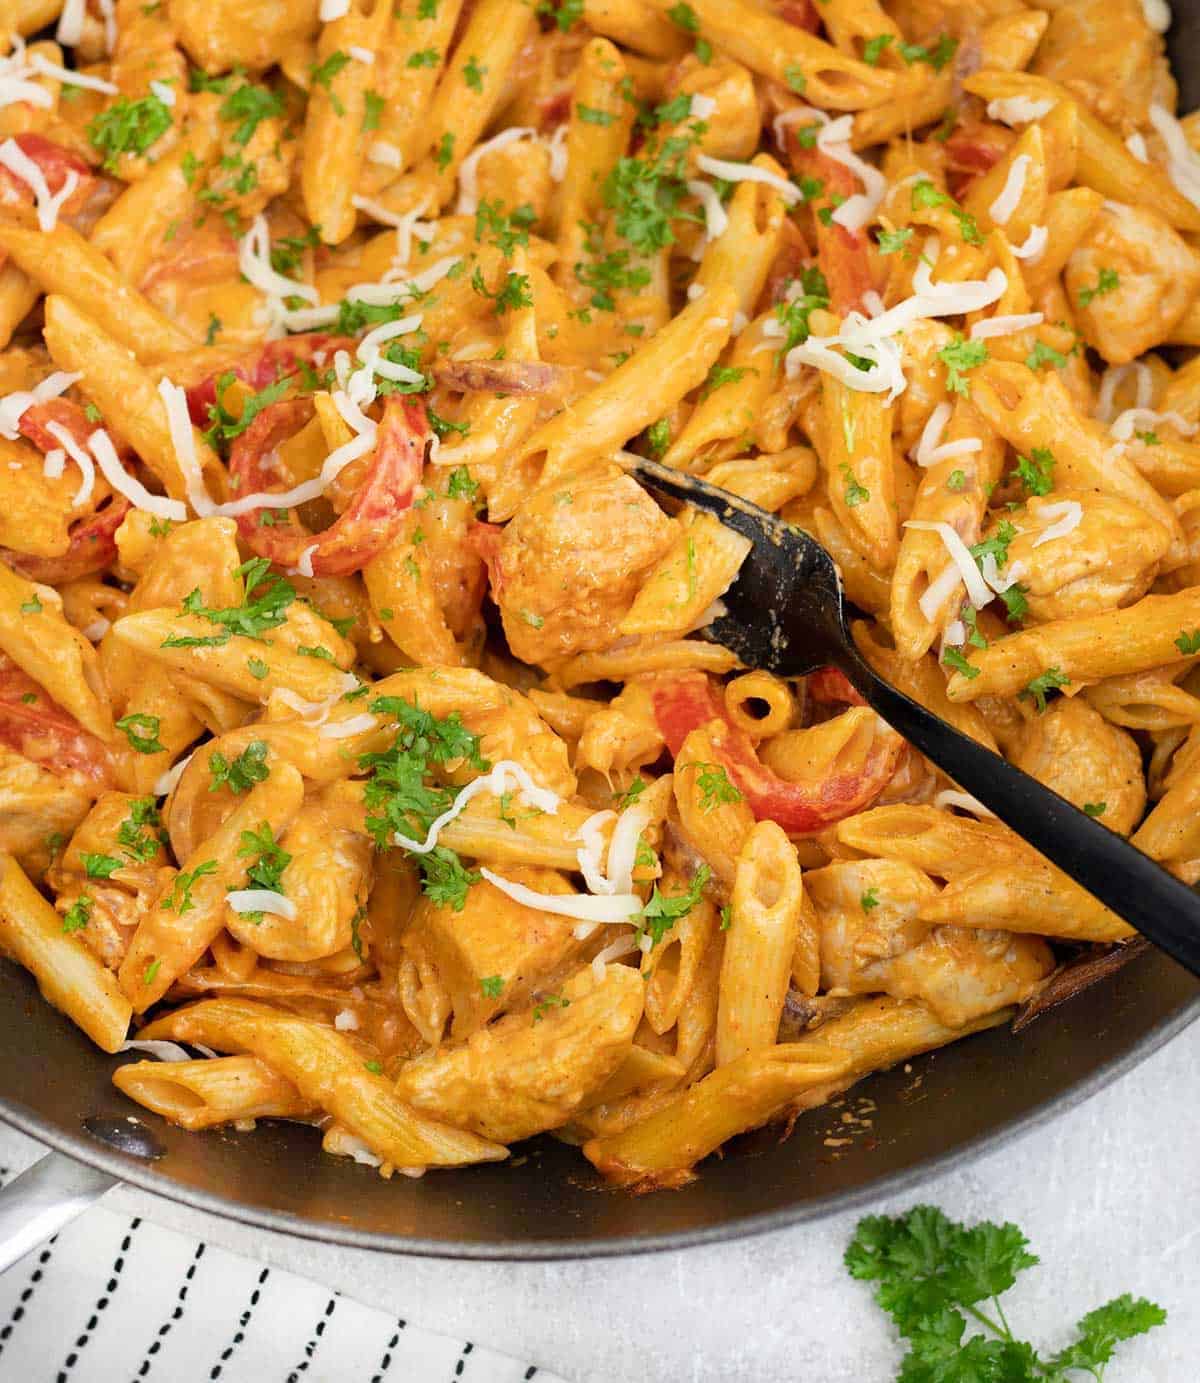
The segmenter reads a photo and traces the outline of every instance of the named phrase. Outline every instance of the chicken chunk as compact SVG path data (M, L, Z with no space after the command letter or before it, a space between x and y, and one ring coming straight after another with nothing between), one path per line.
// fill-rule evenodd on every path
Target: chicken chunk
M1081 698L1061 698L1029 723L1014 764L1082 809L1088 806L1100 822L1118 833L1128 833L1140 821L1146 806L1146 790L1140 749L1130 733L1110 723Z
M1112 364L1128 363L1166 339L1200 290L1200 259L1167 221L1151 208L1106 201L1067 263L1064 280L1071 302L1078 305L1077 321L1087 343Z
M560 485L534 494L520 507L504 531L493 576L493 588L511 651L524 662L541 663L579 652L604 649L616 640L619 622L629 610L645 574L672 544L677 528L635 481L613 468L565 478Z
M1125 134L1145 124L1149 104L1158 103L1173 109L1176 90L1164 54L1162 39L1147 24L1140 0L1074 0L1051 8L1050 21L1031 70L1060 82L1106 123L1114 124Z

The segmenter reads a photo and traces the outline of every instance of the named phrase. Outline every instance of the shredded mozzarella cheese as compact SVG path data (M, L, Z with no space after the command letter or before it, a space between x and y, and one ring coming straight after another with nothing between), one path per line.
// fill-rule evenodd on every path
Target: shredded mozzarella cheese
M75 170L69 170L57 194L52 194L41 167L23 151L15 139L7 139L0 147L0 163L30 188L35 198L39 228L44 232L52 231L56 226L59 209L78 187L79 177Z
M1151 104L1148 113L1151 123L1167 148L1167 172L1176 189L1194 205L1200 207L1200 160L1189 142L1179 121L1160 104Z
M45 454L43 462L43 475L49 479L60 479L64 472L67 454L62 447L53 449ZM21 469L20 462L10 462L10 469Z
M1193 436L1197 430L1197 425L1190 422L1176 411L1159 412L1148 408L1138 407L1123 411L1112 422L1110 428L1111 434L1120 441L1126 442L1132 439L1135 430L1149 430L1161 424L1171 425L1183 436Z
M611 942L598 952L591 962L593 977L596 983L602 983L604 976L604 971L606 964L640 949L639 941L635 932L629 931Z
M594 894L609 894L615 892L603 872L601 861L605 848L605 844L602 827L610 821L615 821L617 814L611 810L603 810L592 814L577 831L567 838L584 842L575 854L587 888Z
M399 171L403 168L403 155L401 150L394 144L387 140L377 139L367 148L367 161L375 165L386 167Z
M350 10L350 0L321 0L318 16L321 22L328 23L344 17Z
M234 911L240 914L261 912L271 914L293 921L297 915L295 903L278 892L264 889L242 889L228 892L225 901Z
M566 143L570 126L564 121L554 132L547 144L549 155L549 171L551 179L557 183L561 183L566 177L568 157Z
M65 0L59 19L55 36L57 41L63 46L77 46L82 37L86 13L87 0Z
M303 550L300 555L297 562L297 574L310 578L314 577L312 562L313 555L319 550L319 544L314 543Z
M1037 99L1024 96L1016 96L991 100L987 106L988 118L1011 126L1030 122L1043 118L1053 107L1055 101L1048 99Z
M158 80L152 80L149 84L151 92L162 104L168 107L173 107L176 103L176 94L173 86L166 82Z
M1014 159L1009 169L1003 189L989 207L989 213L993 221L1000 226L1006 225L1016 210L1024 191L1028 169L1032 161L1029 155L1021 154Z
M1066 536L1079 527L1083 516L1082 505L1077 501L1070 500L1041 506L1039 510L1039 517L1052 519L1058 516L1057 521L1052 523L1035 538L1032 545L1035 549L1055 539Z
M1019 246L1012 247L1013 255L1020 260L1034 263L1041 257L1048 240L1048 227L1044 225L1035 225L1031 229L1025 241Z
M968 811L978 817L995 818L995 814L972 796L964 792L950 789L945 789L937 793L933 800L933 805L940 809L955 807Z
M91 495L94 487L95 467L92 458L78 443L72 434L59 423L52 421L47 424L47 433L61 444L64 453L72 459L81 471L81 484L72 499L72 506L81 506Z
M957 589L962 580L956 563L950 562L935 580L931 582L918 601L919 610L928 622L934 623L944 604Z
M1172 13L1166 0L1142 0L1142 8L1144 17L1149 27L1155 32L1161 34L1166 33L1172 23Z
M976 438L965 438L945 443L940 442L942 433L951 416L952 408L948 403L943 402L934 409L926 423L912 457L920 467L928 467L959 456L971 454L982 450L983 442Z
M29 66L36 72L67 85L95 91L109 95L118 95L120 90L118 86L110 81L91 75L68 69L52 62L39 52L28 57Z
M1040 325L1044 319L1043 313L1001 315L979 321L972 326L970 333L970 340L978 340L1011 334Z
M909 520L904 525L905 529L934 532L940 536L950 558L957 568L972 604L978 609L985 605L993 598L974 559L957 531L948 522Z
M426 854L433 850L442 829L460 815L470 801L484 791L498 797L507 790L510 778L531 805L550 815L557 814L560 799L554 792L537 784L522 765L512 760L502 760L495 764L490 771L469 783L460 791L451 806L432 822L422 843L398 833L393 833L393 842L412 853Z
M357 1015L351 1010L346 1009L337 1011L334 1021L335 1031L357 1031L360 1025Z
M550 914L598 924L624 922L641 911L641 901L636 894L603 896L550 894L540 893L521 884L504 878L482 865L479 871L485 880L514 901Z
M322 739L342 739L369 732L377 727L378 723L377 717L365 712L344 721L327 723L320 728L319 734Z
M180 1045L168 1040L140 1039L130 1039L123 1042L117 1050L118 1053L135 1052L144 1052L162 1061L170 1063L189 1061L194 1058Z
M459 193L455 211L462 215L473 215L478 207L478 165L481 158L489 153L525 138L537 139L537 131L532 127L519 127L515 126L504 130L492 138L476 145L460 164L458 173Z
M801 195L798 188L786 178L767 169L747 163L718 159L701 153L696 160L698 170L731 182L756 182L769 186L778 193L788 206L794 206L800 201Z
M375 53L371 50L360 45L348 45L346 52L353 59L365 65L374 65L376 58Z
M1125 146L1130 153L1142 163L1150 163L1148 150L1144 136L1139 132L1135 132L1127 137L1125 141Z
M1125 364L1107 367L1101 378L1095 412L1095 416L1105 422L1111 422L1114 416L1116 391L1132 371L1136 377L1136 388L1135 407L1140 410L1149 409L1153 401L1154 387L1153 375L1149 366L1143 361L1135 361ZM0 415L2 415L2 404L0 404Z
M688 192L697 197L701 203L705 217L706 236L709 241L714 240L724 233L728 225L728 215L715 189L708 183L702 180L689 180L686 184Z
M154 792L156 796L164 797L170 795L178 784L184 772L194 756L195 750L159 776L154 785Z
M182 502L163 496L152 495L137 479L126 472L106 431L99 429L89 437L88 446L110 486L137 507L160 518L184 523L187 517L187 508Z

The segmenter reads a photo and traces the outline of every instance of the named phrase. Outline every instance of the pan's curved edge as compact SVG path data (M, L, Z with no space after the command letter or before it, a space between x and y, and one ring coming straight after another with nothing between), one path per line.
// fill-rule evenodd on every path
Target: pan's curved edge
M139 1189L191 1208L255 1227L315 1241L374 1251L450 1260L528 1262L640 1255L696 1247L768 1233L872 1204L905 1191L1004 1146L1086 1101L1106 1086L1129 1073L1200 1018L1200 993L1145 1035L1133 1048L1099 1067L1063 1094L1047 1098L1032 1109L917 1165L882 1176L878 1181L778 1210L742 1217L703 1229L619 1239L591 1239L568 1245L560 1241L526 1241L518 1247L504 1242L449 1245L444 1242L353 1229L271 1210L254 1210L218 1195L186 1186L147 1165L77 1134L68 1134L0 1096L0 1119L28 1136Z

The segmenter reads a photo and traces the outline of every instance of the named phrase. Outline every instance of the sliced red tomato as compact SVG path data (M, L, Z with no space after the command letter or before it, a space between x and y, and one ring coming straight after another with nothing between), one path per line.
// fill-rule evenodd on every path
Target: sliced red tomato
M841 703L858 706L863 706L867 704L840 670L833 667L824 667L809 675L808 680L808 690L814 701L822 703Z
M131 506L124 497L113 495L99 510L75 521L69 528L69 548L59 557L40 557L0 548L0 558L29 579L51 585L75 580L107 569L116 561L118 553L115 535Z
M93 513L80 515L70 526L68 551L57 558L39 557L9 549L0 549L0 555L7 564L30 579L54 585L107 569L117 558L115 535L131 506L126 498L113 494ZM48 428L55 423L67 432L81 448L86 448L87 439L97 429L79 405L66 398L57 398L26 408L18 425L21 433L45 454L63 445ZM118 454L126 460L133 455L130 449L114 437Z
M254 553L282 566L295 566L307 548L316 547L310 558L314 576L346 575L357 572L395 539L421 475L425 448L430 432L424 404L412 396L388 397L377 433L377 445L361 484L345 510L324 533L313 535L292 513L270 526L261 525L262 509L238 517L240 538ZM313 414L308 400L289 400L266 407L234 443L229 466L234 493L244 495L261 492L286 481L279 471L277 447L301 428Z
M673 755L677 755L689 732L707 725L715 758L742 793L757 820L771 819L793 834L810 834L866 808L879 794L893 775L904 742L893 736L880 737L862 766L853 772L834 773L820 781L795 783L784 780L760 763L751 740L729 722L711 681L701 672L656 677L650 688L657 724Z
M267 343L224 367L187 390L189 411L194 425L204 428L210 423L209 410L216 401L217 382L221 375L231 373L257 393L281 378L298 373L301 364L309 364L321 369L330 365L337 350L346 348L352 355L356 344L355 339L319 332L296 335Z
M818 263L828 286L832 311L842 314L852 309L862 310L863 295L874 288L865 231L851 231L832 221L827 226L819 214L815 219ZM854 173L816 148L807 149L800 146L793 127L789 144L793 169L805 176L822 182L822 191L812 200L818 210L833 206L833 197L848 198L860 190Z
M29 132L15 135L15 141L23 153L40 168L51 194L57 194L65 184L70 173L76 173L77 185L64 207L63 211L71 211L86 202L96 180L88 164L70 150L40 134ZM6 167L0 166L0 207L32 207L35 203L35 195L30 185Z
M959 127L951 134L945 145L948 183L955 198L959 200L975 181L994 166L1008 151L1014 141L1013 132L1000 125L977 121Z
M4 654L0 652L0 740L18 753L58 776L82 779L100 791L112 785L113 768L109 752L104 743L83 729L73 717L49 697L42 687Z

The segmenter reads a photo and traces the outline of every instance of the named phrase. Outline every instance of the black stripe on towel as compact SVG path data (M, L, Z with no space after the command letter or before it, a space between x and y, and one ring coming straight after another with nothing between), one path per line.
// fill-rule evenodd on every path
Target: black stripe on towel
M396 1331L389 1340L377 1371L371 1379L371 1383L382 1383L384 1376L388 1371L393 1361L393 1353L398 1345L401 1333L406 1327L406 1321L398 1318Z
M128 1230L122 1241L103 1294L97 1301L88 1322L65 1361L57 1376L57 1383L67 1383L78 1361L98 1327L100 1319L119 1287L121 1275L134 1236L142 1221L137 1217L130 1221Z
M0 1355L2 1355L5 1347L15 1328L25 1316L27 1306L35 1293L44 1276L46 1267L52 1256L58 1236L53 1236L39 1254L37 1261L28 1281L10 1315L9 1319L0 1331Z
M213 1367L209 1376L209 1383L213 1383L221 1377L224 1367L244 1340L247 1328L261 1297L261 1291L270 1274L270 1269L264 1267L250 1296L248 1305L239 1318L238 1327L229 1344L220 1355L219 1360Z
M151 1370L153 1359L161 1350L163 1341L170 1332L174 1324L182 1318L185 1311L188 1292L195 1275L198 1264L206 1249L205 1243L201 1242L197 1246L191 1263L187 1269L182 1283L177 1294L176 1304L170 1316L159 1328L155 1338L150 1345L135 1377L144 1379Z
M335 1311L337 1303L337 1298L336 1294L329 1299L321 1318L317 1322L311 1336L305 1346L305 1357L288 1375L287 1383L297 1383L301 1375L306 1372L319 1345L329 1319Z

